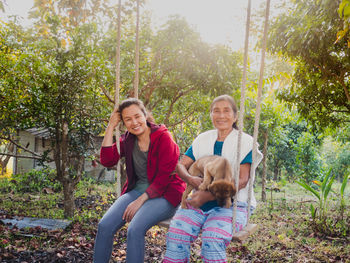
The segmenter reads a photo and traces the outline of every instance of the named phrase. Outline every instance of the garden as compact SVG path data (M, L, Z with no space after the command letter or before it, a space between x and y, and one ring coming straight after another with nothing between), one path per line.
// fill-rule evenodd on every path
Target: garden
M273 190L269 191L267 201L263 202L259 200L261 195L261 188L257 186L256 195L258 199L259 205L252 216L251 221L258 224L258 230L244 242L231 242L227 250L228 262L350 262L350 205L349 201L350 193L349 186L344 188L343 197L345 201L342 208L341 199L341 183L333 183L328 195L325 199L324 209L328 209L324 218L319 214L320 208L320 200L313 194L294 182L285 182ZM67 229L49 230L40 227L19 229L5 224L1 224L0 239L0 262L91 262L98 221L107 209L117 199L115 183L98 183L92 179L82 179L77 188L76 195L76 210L75 215ZM27 217L63 219L63 200L58 187L50 181L38 180L28 187L28 183L34 179L33 174L10 179L2 178L0 192L1 219L16 217ZM155 225L146 233L145 262L161 262L165 249L165 239L166 229ZM126 226L115 235L112 257L113 262L124 262L126 254ZM193 245L191 258L191 262L201 262L200 255L201 241L199 237ZM313 217L310 205L314 206L317 216ZM314 189L322 194L321 188L314 184ZM45 188L53 189L48 193L41 189ZM36 179L40 173L35 173Z
M165 125L183 155L200 133L213 129L210 107L214 98L226 94L235 99L238 109L238 128L254 137L264 157L256 170L254 189L259 205L249 220L259 228L243 242L231 242L227 250L228 262L350 262L350 13L350 0L275 0L222 1L218 4L208 0L195 1L149 0L89 0L71 1L33 0L27 14L28 24L19 16L11 14L11 6L20 2L19 12L25 2L0 0L0 254L0 262L91 262L98 222L119 195L126 176L125 160L112 167L103 167L100 162L100 150L111 113L121 102L129 98L140 98L155 123ZM146 234L145 262L161 262L165 249L166 228L154 226ZM125 262L127 225L115 234L111 262ZM157 24L149 6L186 4L182 10L193 12L185 18L185 13L172 13ZM210 28L214 25L215 33L226 31L228 24L233 26L227 41L208 41L203 37ZM62 225L55 228L40 225L21 227L10 222L32 220ZM201 262L201 238L192 244L191 262ZM114 143L128 128L121 124L108 135ZM204 14L204 32L191 23L196 14ZM236 11L235 15L224 16L226 10ZM219 24L223 16L225 23Z

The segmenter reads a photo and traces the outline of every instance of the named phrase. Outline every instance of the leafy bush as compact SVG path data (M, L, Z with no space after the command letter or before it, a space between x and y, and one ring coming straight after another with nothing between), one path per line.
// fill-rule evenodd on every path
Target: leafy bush
M55 170L47 168L40 170L33 170L29 172L24 174L20 174L12 175L12 177L7 179L8 187L10 191L23 192L40 192L44 189L50 189L57 192L62 190L62 186L55 178ZM1 183L6 185L6 182Z

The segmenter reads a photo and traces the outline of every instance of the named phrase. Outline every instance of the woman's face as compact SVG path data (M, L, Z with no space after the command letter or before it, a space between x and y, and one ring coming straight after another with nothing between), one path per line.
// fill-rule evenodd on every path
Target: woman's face
M211 117L214 127L219 130L232 130L232 126L237 120L236 114L232 111L231 104L227 101L223 100L217 102L213 105L211 113Z
M141 135L145 132L148 127L147 125L146 118L142 110L137 105L133 104L128 107L124 109L123 108L122 114L121 112L123 122L129 132L137 136Z

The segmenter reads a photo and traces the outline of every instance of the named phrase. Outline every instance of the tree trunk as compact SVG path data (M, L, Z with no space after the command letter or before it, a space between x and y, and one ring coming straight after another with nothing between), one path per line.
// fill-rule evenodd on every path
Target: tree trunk
M4 175L6 173L7 169L7 165L11 157L12 156L8 155L3 158L5 159L0 158L0 167L1 175ZM5 153L13 154L14 150L14 144L10 142L8 142L5 148Z
M54 157L56 168L56 177L58 181L62 183L63 188L64 202L64 218L70 218L74 216L75 206L75 201L74 194L75 188L77 184L80 180L82 176L84 164L84 156L77 154L74 156L69 155L68 140L68 124L66 121L62 121L62 126L58 125L56 128L56 138L54 150Z
M75 185L70 181L65 181L63 184L64 203L64 217L66 218L70 218L74 216L75 206L75 200L74 195Z
M261 197L264 202L266 201L266 171L267 167L266 164L267 160L267 156L268 138L268 133L267 130L264 134L264 140L263 157L263 163L262 180L262 195Z
M277 163L274 168L274 175L273 179L274 181L278 181L278 176L279 172L278 163Z

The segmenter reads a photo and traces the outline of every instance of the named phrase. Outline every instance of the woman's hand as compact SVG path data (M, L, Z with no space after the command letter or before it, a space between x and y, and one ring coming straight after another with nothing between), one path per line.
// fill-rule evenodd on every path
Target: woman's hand
M147 199L148 201L148 195L145 193L142 194L142 195L138 197L135 201L131 202L127 207L124 212L122 219L126 221L126 222L130 222L132 220L136 213L140 208Z
M203 178L195 176L189 176L188 179L188 183L196 189L198 189L199 185L203 182Z
M121 120L121 116L119 112L118 113L117 108L116 108L112 111L109 121L108 126L112 127L113 129L119 124Z
M196 191L192 194L191 199L187 200L187 204L188 204L195 208L199 208L200 207L204 204L209 201L215 200L215 197L208 191L204 191L198 190L200 191Z
M136 200L132 202L127 206L126 210L125 210L122 218L127 222L130 222L136 213L142 205L144 203L137 199Z
M113 111L111 114L108 125L106 129L104 138L102 142L102 145L103 147L110 146L113 144L113 136L114 130L121 120L121 118L120 114L117 110L117 108L113 110Z

